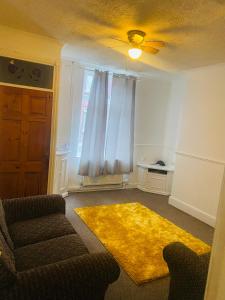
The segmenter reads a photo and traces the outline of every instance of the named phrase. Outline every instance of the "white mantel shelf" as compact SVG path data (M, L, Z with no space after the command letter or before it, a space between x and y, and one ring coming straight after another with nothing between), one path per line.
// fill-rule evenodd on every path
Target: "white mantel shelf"
M174 167L173 165L169 165L163 166L155 164L139 163L137 163L137 166L145 169L152 169L165 171L172 172L174 171Z
M141 163L137 163L138 169L138 188L146 192L155 193L165 195L171 195L172 179L174 168L174 166L172 165L161 166L156 164Z

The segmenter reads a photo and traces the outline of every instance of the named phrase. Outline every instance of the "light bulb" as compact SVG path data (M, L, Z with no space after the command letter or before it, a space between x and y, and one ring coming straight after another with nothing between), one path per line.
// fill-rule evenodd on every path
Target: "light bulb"
M129 56L133 59L138 59L142 54L142 50L138 48L132 48L128 50L128 52Z

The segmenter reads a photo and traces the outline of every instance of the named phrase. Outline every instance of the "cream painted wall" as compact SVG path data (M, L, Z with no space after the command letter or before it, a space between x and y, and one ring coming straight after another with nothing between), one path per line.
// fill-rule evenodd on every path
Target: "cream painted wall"
M183 92L184 103L180 128L179 140L177 148L176 164L172 195L170 199L170 203L209 224L214 225L215 221L225 160L225 120L224 116L225 108L225 86L224 82L225 74L225 65L223 64L193 70L183 74L184 81L186 86Z
M55 146L56 134L57 112L58 93L59 71L60 66L61 46L62 46L57 40L53 39L43 36L22 31L8 27L0 25L0 55L12 57L25 60L49 64L54 65L55 69L54 87L53 91L54 95L53 101L52 124L51 152L50 157L49 173L48 192L51 193L53 189L54 173Z
M68 158L67 170L68 178L68 185L67 189L70 190L78 189L80 184L81 178L77 173L78 169L78 164L79 160L76 156L76 146L78 135L79 130L80 110L82 97L83 77L84 73L84 69L77 64L67 60L63 60L61 70L60 90L59 101L58 120L57 143L57 149L63 151L69 152L67 156Z
M155 78L145 78L138 81L137 85L135 119L135 141L136 159L139 161L153 162L160 159L164 160L169 164L174 164L174 157L179 130L180 116L182 105L182 97L181 97L184 86L183 82L178 78L165 79ZM178 89L177 86L178 82L180 83Z
M137 82L135 116L135 137L134 144L135 142L134 154L134 166L138 162L143 162L152 163L158 160L164 160L166 163L170 164L174 162L174 156L177 136L178 118L180 110L180 106L179 97L172 97L174 78L168 79L161 78L159 77L155 78L142 78ZM137 184L137 169L136 166L134 174L130 175L129 183L133 185Z
M164 159L164 151L166 131L166 126L168 110L170 102L171 82L168 80L162 80L158 78L142 78L137 81L136 97L135 118L135 140L134 138L136 154L136 159L140 161L154 162L155 160Z
M64 61L61 65L61 69L59 89L58 115L57 132L57 148L62 150L63 149L67 149L69 148L71 132L72 120L72 110L71 108L73 107L72 88L71 83L72 79L73 65L72 66L71 62Z
M179 208L207 223L210 225L214 225L215 221L222 178L224 169L223 165L217 164L209 161L201 160L201 159L177 154L175 168L175 172L173 182L172 195L170 198L170 203Z
M51 64L56 65L54 64L59 64L60 60L61 50L61 44L57 40L43 36L26 32L5 26L0 26L0 55L10 56L26 60L30 60L43 63Z
M178 138L180 134L180 127L182 114L183 102L183 95L186 88L186 84L185 80L183 80L182 76L178 76L180 77L173 78L172 83L169 104L167 114L167 119L165 127L166 127L165 134L165 140L164 155L165 159L173 164L174 164L175 160L175 153L177 146Z
M72 87L73 100L72 117L71 140L71 151L69 159L69 180L68 182L69 186L69 190L73 190L75 187L75 189L80 186L81 178L78 174L79 159L76 154L77 146L76 148L79 131L80 117L80 112L82 99L83 85L84 72L84 68L81 67L73 63L73 67L72 82L76 83Z
M187 85L184 108L183 120L181 126L182 136L181 134L178 146L178 151L183 151L216 160L225 162L225 120L224 116L225 108L225 85L224 81L225 75L225 64L215 66L207 67L188 72L186 75Z

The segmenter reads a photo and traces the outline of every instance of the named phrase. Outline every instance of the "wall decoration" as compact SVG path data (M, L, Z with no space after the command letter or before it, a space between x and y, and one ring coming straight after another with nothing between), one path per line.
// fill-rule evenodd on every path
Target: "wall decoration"
M8 83L27 86L37 87L41 88L52 89L53 81L53 76L54 66L42 64L15 59L13 58L0 56L0 82Z

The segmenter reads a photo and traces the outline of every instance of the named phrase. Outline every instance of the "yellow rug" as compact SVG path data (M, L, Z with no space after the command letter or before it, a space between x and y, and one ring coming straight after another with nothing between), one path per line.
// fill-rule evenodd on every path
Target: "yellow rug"
M104 205L89 207L78 208L74 210L94 233L122 267L134 281L137 285L165 276L169 274L167 266L163 258L162 253L163 248L168 244L172 242L179 241L183 243L198 254L202 254L210 251L210 247L203 242L159 215L139 203L130 203L126 204Z

